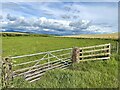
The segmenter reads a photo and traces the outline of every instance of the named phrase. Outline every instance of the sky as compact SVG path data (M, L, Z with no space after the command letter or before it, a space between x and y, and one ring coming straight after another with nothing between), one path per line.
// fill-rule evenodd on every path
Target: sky
M5 0L4 2L1 2L0 12L0 20L1 30L4 31L10 31L29 32L47 34L67 35L82 34L98 34L109 33L113 33L118 31L118 3L116 2L71 2L65 2L61 1L57 2L37 2L14 2L9 2Z

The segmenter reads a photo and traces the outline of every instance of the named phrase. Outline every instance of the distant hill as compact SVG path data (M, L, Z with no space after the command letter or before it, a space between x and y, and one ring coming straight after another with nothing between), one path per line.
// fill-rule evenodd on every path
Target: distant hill
M4 37L9 37L22 36L35 36L42 37L46 37L55 36L53 35L42 34L38 34L28 33L16 32L0 32L0 34Z
M62 36L60 37L66 37L79 38L95 38L108 39L118 39L118 33L112 33L110 34L86 34L76 35ZM119 32L119 34L120 34L120 33Z

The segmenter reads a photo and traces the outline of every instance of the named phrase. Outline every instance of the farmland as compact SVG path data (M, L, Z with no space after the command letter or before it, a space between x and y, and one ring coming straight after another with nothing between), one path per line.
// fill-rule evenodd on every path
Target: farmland
M13 87L24 88L112 88L110 87L114 88L118 87L118 81L117 77L118 71L118 58L117 60L118 55L114 53L113 52L112 58L109 60L108 61L84 62L78 64L74 64L69 67L70 68L66 70L62 70L58 69L47 72L39 81L33 83L29 83L24 80L20 78L18 78L14 79L13 83ZM65 48L78 47L88 46L102 44L110 43L113 45L117 44L116 43L116 40L106 39L93 39L75 38L69 38L57 37L53 37L33 36L21 36L19 37L16 36L12 37L2 37L2 38L3 57L10 56L15 56L29 54L41 52L46 51L56 50Z
M77 46L78 47L88 46L92 45L96 45L110 43L115 44L116 41L112 40L102 40L98 39L100 40L96 39L81 39L67 38L51 37L32 37L22 36L20 37L3 37L2 40L3 52L3 56L14 56L28 54L36 53L40 52L60 49L65 48L69 48Z
M76 38L93 38L106 39L118 39L118 33L112 33L110 34L88 34L74 35L62 36L63 37L68 37L71 38L69 37Z

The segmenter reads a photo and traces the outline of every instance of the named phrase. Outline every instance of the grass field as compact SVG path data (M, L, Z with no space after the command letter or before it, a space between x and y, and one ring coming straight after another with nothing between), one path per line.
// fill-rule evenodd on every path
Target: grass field
M69 48L77 46L78 47L88 46L92 45L96 45L110 43L115 44L116 41L112 40L108 40L92 39L81 39L67 38L51 37L30 37L23 36L19 37L3 37L2 40L3 56L14 56L27 54L36 53L40 52L60 49L65 48Z
M112 33L110 34L88 34L74 35L62 36L63 37L68 37L71 38L69 37L76 38L94 38L107 39L118 39L118 33ZM120 34L120 33L119 32L119 34Z
M72 64L74 65L70 66L68 70L62 70L58 69L47 72L44 76L42 76L40 80L31 84L27 82L23 79L19 78L14 79L13 83L13 87L24 88L106 88L104 87L112 88L110 87L114 88L118 87L118 58L117 60L118 55L114 53L112 56L111 60L106 61L86 62L81 63L77 64ZM115 40L107 39L109 40L99 39L85 39L69 38L51 37L30 37L22 36L20 37L3 37L2 39L3 53L3 57L8 56L16 56L20 55L36 53L40 52L60 49L65 48L69 48L77 46L77 47L81 47L86 46L103 44L110 43L115 46L116 42Z

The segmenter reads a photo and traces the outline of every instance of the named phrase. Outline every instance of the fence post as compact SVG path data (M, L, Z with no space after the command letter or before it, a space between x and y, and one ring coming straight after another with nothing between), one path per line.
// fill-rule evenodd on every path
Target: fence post
M108 48L109 46L109 57L110 57L112 52L111 51L111 45L110 42Z
M119 51L119 42L117 40L117 46L116 44L117 48L117 55Z
M80 49L78 47L74 47L76 48L73 48L72 55L72 62L75 63L79 63L80 58L79 60L80 53Z
M4 58L2 58L2 73L1 74L2 78L1 83L2 81L2 88L8 88L11 84L11 80L13 79L12 72L12 59L8 57Z

